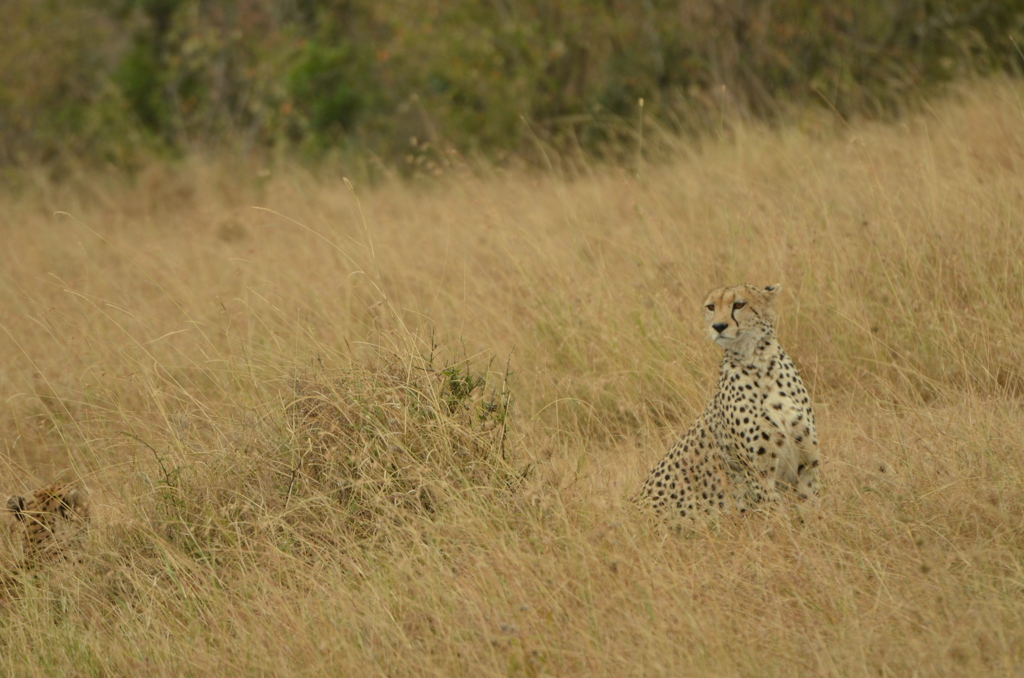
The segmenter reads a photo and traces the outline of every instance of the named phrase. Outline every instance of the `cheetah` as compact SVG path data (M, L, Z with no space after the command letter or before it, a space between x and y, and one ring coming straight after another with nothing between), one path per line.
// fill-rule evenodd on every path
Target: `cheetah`
M782 285L763 287L745 284L713 290L704 301L704 313L710 338L724 350L716 393L692 427L675 443L649 474L637 500L657 513L692 518L700 514L741 512L778 501L780 488L790 491L803 501L818 496L817 469L819 465L818 445L812 406L797 369L776 340L774 326L776 315L772 305Z
M80 535L90 520L90 505L87 492L75 483L50 485L37 490L30 497L13 496L8 499L7 508L14 515L17 525L24 530L22 537L23 549L23 569L30 569L45 562L67 560L68 548Z

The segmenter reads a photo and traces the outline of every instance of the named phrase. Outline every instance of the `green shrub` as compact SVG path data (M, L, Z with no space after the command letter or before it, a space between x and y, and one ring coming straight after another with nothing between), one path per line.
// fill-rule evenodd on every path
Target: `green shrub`
M645 98L645 115L669 130L700 133L736 115L783 121L793 106L822 105L840 116L891 116L947 80L966 74L1020 70L1024 40L1024 1L910 0L814 2L807 0L708 0L686 3L650 0L634 3L520 0L497 3L419 1L372 3L367 0L306 0L285 4L237 0L118 0L51 3L8 0L0 35L0 162L9 165L69 156L126 162L141 133L176 151L234 146L244 150L301 149L316 158L340 147L400 165L409 153L409 138L429 141L435 149L492 154L531 149L537 140L594 153L633 141L638 99Z

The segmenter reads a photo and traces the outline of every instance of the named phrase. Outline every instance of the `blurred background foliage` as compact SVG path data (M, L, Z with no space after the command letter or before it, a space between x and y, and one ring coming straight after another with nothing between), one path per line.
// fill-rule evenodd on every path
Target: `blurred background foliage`
M313 160L362 157L399 167L454 152L499 159L545 147L604 155L635 134L643 96L645 123L682 135L720 128L726 115L780 122L797 107L820 106L840 116L892 116L955 76L1003 71L1018 74L1024 64L1024 0L558 0L73 0L3 0L0 25L0 164L6 167L72 161L132 168L148 158L199 152L237 152L269 162L285 153Z

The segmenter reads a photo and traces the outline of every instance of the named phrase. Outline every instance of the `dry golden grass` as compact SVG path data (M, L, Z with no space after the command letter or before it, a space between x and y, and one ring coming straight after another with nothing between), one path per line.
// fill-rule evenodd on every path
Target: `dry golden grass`
M0 217L0 479L7 494L56 478L82 478L92 491L95 521L78 567L55 566L27 577L0 607L0 673L19 675L577 675L1020 675L1024 670L1024 332L1024 88L988 82L902 125L772 131L737 126L730 140L679 149L674 161L635 173L596 168L570 181L558 174L459 170L430 185L390 185L371 190L296 170L262 178L250 169L194 160L178 171L155 167L132 184L83 175L56 186L41 180L4 199ZM698 306L709 288L740 281L781 284L779 339L804 374L817 408L824 489L821 517L799 526L784 515L746 517L680 534L634 512L627 500L672 439L690 424L711 390L720 351L704 340ZM10 568L18 549L4 536L0 558Z

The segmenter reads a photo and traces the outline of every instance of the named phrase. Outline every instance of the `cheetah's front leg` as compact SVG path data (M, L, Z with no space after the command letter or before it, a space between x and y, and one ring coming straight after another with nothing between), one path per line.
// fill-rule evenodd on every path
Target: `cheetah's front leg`
M740 512L755 508L761 504L778 502L779 498L776 488L775 469L778 461L768 465L756 452L756 447L753 452L745 447L734 446L726 456L726 465L731 483L733 500Z
M747 472L748 495L757 502L776 502L780 499L777 489L777 480L782 451L787 443L786 434L765 414L762 418L764 428L748 436L741 447Z

